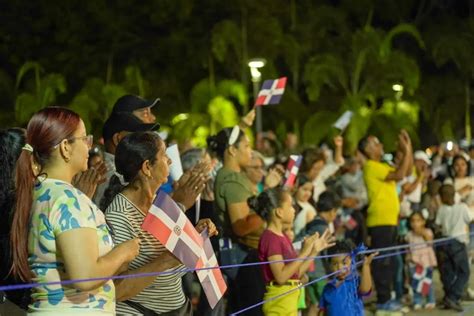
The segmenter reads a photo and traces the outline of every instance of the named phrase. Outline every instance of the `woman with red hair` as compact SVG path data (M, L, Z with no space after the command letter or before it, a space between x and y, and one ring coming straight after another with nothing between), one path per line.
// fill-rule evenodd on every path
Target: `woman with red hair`
M51 107L44 109L33 115L27 127L26 141L16 165L16 200L11 233L12 257L13 261L12 270L13 274L26 282L53 282L69 280L108 277L118 273L137 255L139 249L138 240L131 240L114 247L103 213L96 206L86 195L71 185L71 181L76 174L87 169L88 152L92 143L92 135L87 135L83 121L76 113L65 108ZM76 282L69 285L38 285L32 289L32 301L28 312L40 315L63 315L67 314L94 315L115 314L115 289L112 281L95 280L84 282Z

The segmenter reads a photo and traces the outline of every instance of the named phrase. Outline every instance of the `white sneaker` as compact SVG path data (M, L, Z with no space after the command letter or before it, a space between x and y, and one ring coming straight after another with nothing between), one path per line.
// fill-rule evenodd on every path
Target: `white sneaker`
M468 287L467 289L467 293L470 299L474 299L474 290Z
M435 308L436 306L436 304L434 303L428 303L425 305L425 309L431 310Z
M421 310L422 309L422 305L420 304L416 304L413 306L413 310Z

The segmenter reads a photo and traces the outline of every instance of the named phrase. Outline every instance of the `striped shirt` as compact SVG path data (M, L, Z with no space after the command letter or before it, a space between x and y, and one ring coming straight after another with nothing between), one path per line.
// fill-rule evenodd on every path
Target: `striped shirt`
M157 239L147 232L141 229L141 226L145 216L133 203L122 194L118 194L114 199L106 211L106 219L108 224L112 231L112 236L116 245L125 241L135 238L139 238L140 242L140 251L138 256L130 263L129 268L131 270L139 268L151 262L167 250ZM153 283L129 300L140 304L158 313L168 312L179 308L183 306L186 300L182 287L182 276L186 273L177 273L158 276ZM118 315L136 315L140 313L128 305L122 302L117 302L116 310ZM174 270L183 269L184 265L179 265L169 270Z

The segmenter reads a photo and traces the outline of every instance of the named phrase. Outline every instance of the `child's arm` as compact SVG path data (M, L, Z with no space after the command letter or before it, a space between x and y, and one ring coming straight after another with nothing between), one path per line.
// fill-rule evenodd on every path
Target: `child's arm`
M362 293L368 293L371 291L372 287L372 281L371 270L370 266L372 261L374 257L378 255L378 252L374 253L373 253L365 258L363 264L362 270L361 281L359 287L359 292Z
M335 238L333 237L329 231L329 229L326 229L321 237L315 241L313 248L309 256L311 257L315 257L316 256L323 250L333 246ZM299 277L301 278L308 270L313 260L308 260L303 262L299 269Z
M269 264L274 278L278 284L282 284L288 281L291 277L293 275L298 272L303 262L308 261L298 260L292 261L287 263L283 262L283 258L282 254L277 254L268 256L268 261L275 261ZM317 237L319 237L319 234L314 234L304 240L302 248L300 253L296 259L301 259L309 257L313 248L313 245Z
M274 262L270 263L270 268L277 283L282 284L286 282L296 273L301 277L302 266L307 268L302 272L304 273L308 268L310 263L313 259L307 260L297 260L289 263L279 262ZM316 253L333 245L333 238L327 230L320 238L318 232L304 240L302 249L297 258L300 259L311 257ZM269 261L282 261L284 257L280 254L267 257Z
M425 229L424 230L422 236L425 241L432 241L433 239L433 231L432 233L431 229L427 228Z

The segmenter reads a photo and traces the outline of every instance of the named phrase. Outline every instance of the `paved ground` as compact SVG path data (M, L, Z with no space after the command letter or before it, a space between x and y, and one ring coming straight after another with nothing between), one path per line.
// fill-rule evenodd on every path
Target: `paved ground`
M411 311L403 315L410 316L426 315L437 316L437 315L444 316L449 316L454 315L461 316L459 315L468 316L474 316L474 301L467 301L462 303L465 311L461 313L450 310L443 310L437 308L433 310L429 310ZM435 271L434 279L435 289L435 294L437 302L441 300L443 296L442 286L439 278L438 271ZM469 284L470 288L474 289L474 273L471 273L471 278ZM376 316L389 316L402 315L399 313L385 314L377 313ZM365 314L368 316L375 315L369 311ZM472 266L471 267L471 271L473 271Z

